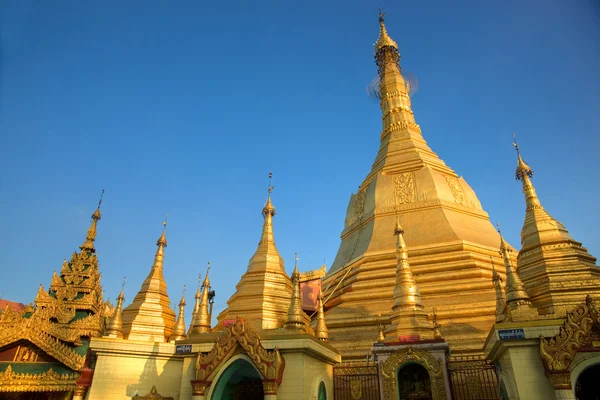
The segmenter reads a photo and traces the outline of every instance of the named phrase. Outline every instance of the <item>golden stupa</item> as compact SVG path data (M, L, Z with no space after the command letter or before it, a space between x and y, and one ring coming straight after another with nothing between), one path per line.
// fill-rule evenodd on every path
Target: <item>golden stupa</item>
M324 280L326 316L331 340L346 358L361 358L368 353L382 318L389 320L393 306L396 262L396 244L393 235L397 214L405 230L411 268L420 289L423 307L429 313L434 305L445 336L455 352L468 353L480 352L490 325L494 322L496 297L492 284L492 256L498 266L503 264L498 252L499 237L473 190L429 148L414 117L406 83L401 73L397 43L388 35L381 17L379 38L375 45L375 58L380 79L379 92L382 121L379 150L371 169L355 194L350 198L338 253ZM497 268L499 274L504 275L504 269Z

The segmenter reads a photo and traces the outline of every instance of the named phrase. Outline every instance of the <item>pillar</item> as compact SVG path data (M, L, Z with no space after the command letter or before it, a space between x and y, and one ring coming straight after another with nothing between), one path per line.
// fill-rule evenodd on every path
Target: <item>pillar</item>
M192 386L192 399L195 400L205 400L205 394L210 384L210 382L203 381L197 380L191 380L190 382Z
M575 400L574 393L572 387L570 373L567 371L562 371L558 372L548 372L548 377L551 382L555 392L555 396L556 400Z
M263 384L264 400L277 400L277 396L278 382L273 380L269 380L263 379Z
M88 388L87 386L79 385L77 385L74 391L74 396L73 394L72 400L82 400L84 399L87 392Z

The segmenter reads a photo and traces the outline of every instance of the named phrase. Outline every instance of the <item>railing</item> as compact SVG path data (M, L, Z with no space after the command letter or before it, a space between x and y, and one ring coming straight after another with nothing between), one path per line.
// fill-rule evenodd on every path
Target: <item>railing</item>
M378 367L376 363L360 362L354 362L352 363L346 363L334 366L333 371L334 395L334 400L380 400L378 372Z
M496 371L494 364L486 360L482 357L450 357L448 361L448 369L450 377L451 389L453 393L453 400L500 400L498 381Z

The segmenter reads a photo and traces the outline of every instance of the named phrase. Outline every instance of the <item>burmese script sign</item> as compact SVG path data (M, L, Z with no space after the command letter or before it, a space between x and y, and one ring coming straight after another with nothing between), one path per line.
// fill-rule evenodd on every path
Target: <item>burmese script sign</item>
M499 330L498 332L499 338L500 340L523 339L525 338L524 330L519 328L520 329L515 329Z
M191 353L192 351L192 345L188 344L186 345L177 345L176 348L176 354L182 354Z

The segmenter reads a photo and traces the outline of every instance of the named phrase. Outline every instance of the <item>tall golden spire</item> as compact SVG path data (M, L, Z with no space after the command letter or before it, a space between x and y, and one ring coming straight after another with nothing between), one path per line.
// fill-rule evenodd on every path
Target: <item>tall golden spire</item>
M104 192L104 188L102 190L100 198L97 208L94 212L91 217L92 221L87 233L85 242L79 247L83 251L87 251L95 254L94 242L96 237L96 229L97 223L101 218L100 208Z
M318 303L317 322L315 328L315 336L320 340L324 341L328 341L328 330L325 321L323 305L323 294L320 288L318 298Z
M184 309L186 305L185 296L186 286L184 286L182 297L179 303L179 313L173 331L169 340L170 341L182 340L187 338L186 332L186 328L184 320Z
M254 329L272 329L281 328L287 320L286 310L290 303L292 284L285 270L284 263L275 245L272 222L276 211L271 200L272 191L274 187L271 185L272 173L270 173L267 201L262 210L263 223L260 241L254 255L250 258L246 272L241 278L236 287L236 292L227 300L228 307L217 316L217 330L227 321L233 321L238 317L242 317Z
M297 264L298 259L297 252L295 255L295 266L294 270L292 274L292 285L293 287L291 299L288 311L288 315L287 320L284 326L289 329L301 329L305 327L304 311L302 309L300 295L300 277Z
M506 271L506 283L505 287L506 295L505 320L510 321L529 319L535 318L538 314L534 310L525 287L518 274L513 268L510 256L511 249L506 243L501 233L499 224L497 224L497 228L500 238L500 253L503 257Z
M418 335L422 339L429 339L433 338L434 331L433 327L427 319L427 315L421 302L421 296L408 261L408 251L406 243L403 236L404 232L397 218L394 233L396 237L396 284L394 290L394 302L392 308L391 326L386 332L389 341L396 341L399 336L414 335Z
M125 337L132 340L163 342L167 341L171 335L175 321L175 313L170 307L170 302L163 273L164 249L167 245L166 234L166 219L163 223L163 230L157 242L157 249L151 270L131 304L123 310L123 328Z
M117 304L113 315L109 321L106 330L105 337L123 338L122 321L122 306L124 299L124 294L125 276L124 278L122 288L117 298Z
M541 314L554 314L558 317L564 316L568 308L579 304L581 293L588 293L592 295L600 295L600 271L595 264L597 259L589 254L582 244L573 239L563 224L551 216L543 207L532 183L533 171L522 159L515 135L513 134L514 140L513 145L517 153L517 161L516 178L521 181L526 203L526 209L525 218L521 233L521 241L522 247L518 257L518 270L526 286L532 302ZM570 276L568 280L563 279L565 271L569 271Z
M494 286L496 294L496 323L502 322L504 318L504 314L506 302L504 291L501 284L503 281L501 277L497 272L494 265L492 257L490 255L490 259L492 266L493 273L492 278L492 282Z
M210 262L209 262L207 267L207 271L205 277L202 287L201 301L198 309L194 316L190 333L190 335L211 332L211 324L209 310L209 300L210 282L209 278Z

